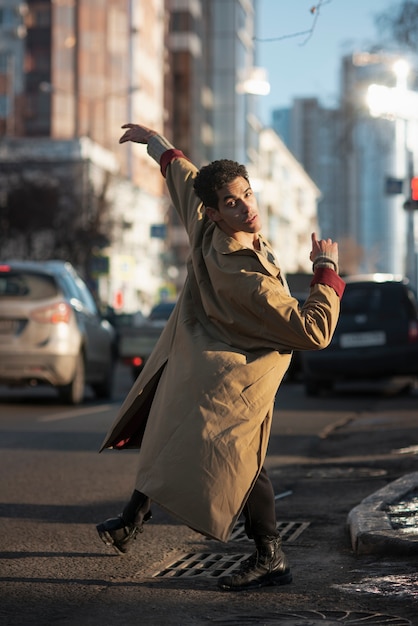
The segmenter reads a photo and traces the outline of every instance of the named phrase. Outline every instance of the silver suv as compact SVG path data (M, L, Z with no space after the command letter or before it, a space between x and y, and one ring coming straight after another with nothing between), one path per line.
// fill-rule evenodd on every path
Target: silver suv
M112 326L102 318L91 292L70 263L61 261L8 261L0 263L0 384L12 386L45 383L54 386L65 403L74 404L82 403L86 384L90 384L98 398L107 398L111 397L115 356L115 332Z

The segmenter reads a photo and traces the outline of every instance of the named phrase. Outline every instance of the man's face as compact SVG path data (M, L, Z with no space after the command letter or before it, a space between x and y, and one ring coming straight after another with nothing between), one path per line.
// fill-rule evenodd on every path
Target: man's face
M218 207L206 207L206 211L209 217L227 234L239 240L240 233L247 234L253 234L258 233L261 229L261 223L256 198L250 185L246 179L242 177L238 177L217 191L218 201Z

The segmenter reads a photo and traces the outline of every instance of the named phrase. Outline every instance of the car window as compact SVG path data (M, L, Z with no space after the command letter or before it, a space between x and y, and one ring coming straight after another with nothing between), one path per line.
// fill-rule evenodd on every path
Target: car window
M40 300L55 297L59 292L58 287L53 277L48 275L31 272L9 271L0 271L0 297L10 297L27 300Z
M153 321L162 320L168 320L175 306L176 302L161 302L153 307L149 315L149 319Z
M344 315L359 315L364 314L373 315L382 319L389 318L405 319L411 317L411 304L408 298L405 288L400 284L382 283L366 283L364 284L347 284L341 303L341 313Z
M74 278L77 288L79 292L79 299L90 313L94 315L98 315L98 308L94 299L86 284L84 282L78 275L75 275Z
M65 294L68 299L75 298L80 300L80 294L76 284L71 274L65 272L59 273L59 280L63 287Z

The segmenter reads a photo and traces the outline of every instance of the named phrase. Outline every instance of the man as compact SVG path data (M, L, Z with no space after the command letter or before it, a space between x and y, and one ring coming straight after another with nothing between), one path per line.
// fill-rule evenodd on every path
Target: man
M244 166L229 160L215 161L198 171L181 152L154 131L136 124L126 124L120 142L131 141L146 144L148 152L160 165L174 205L189 235L190 249L186 281L178 302L151 356L124 402L101 448L140 448L138 473L134 493L121 514L97 526L100 538L120 552L125 552L150 516L150 505L153 500L199 533L226 542L240 514L244 514L246 534L255 541L256 551L235 574L218 579L220 589L231 590L290 583L292 578L277 529L273 488L263 467L270 431L275 393L290 363L292 350L323 349L329 344L337 322L344 283L338 275L338 245L330 240L320 240L313 234L310 258L313 263L314 273L309 296L301 309L289 293L272 250L260 232L261 224L256 200Z

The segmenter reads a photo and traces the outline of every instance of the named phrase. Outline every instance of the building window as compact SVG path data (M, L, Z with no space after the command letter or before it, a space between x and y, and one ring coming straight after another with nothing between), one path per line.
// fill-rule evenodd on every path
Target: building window
M25 72L28 74L34 72L49 73L50 69L50 59L49 50L42 48L35 48L30 51L27 51L25 55L24 66ZM42 80L46 80L45 78Z
M8 74L10 65L9 66L10 58L10 53L6 52L0 52L0 74Z
M9 115L9 100L6 94L0 94L0 118L7 118Z
M193 32L194 28L193 18L190 13L177 11L172 13L170 23L170 28L172 32Z
M40 2L30 6L30 10L28 14L25 19L25 25L29 28L43 28L51 26L51 8L49 3Z
M10 8L0 8L0 26L4 28L8 28L13 27L14 23L14 17L13 10Z

